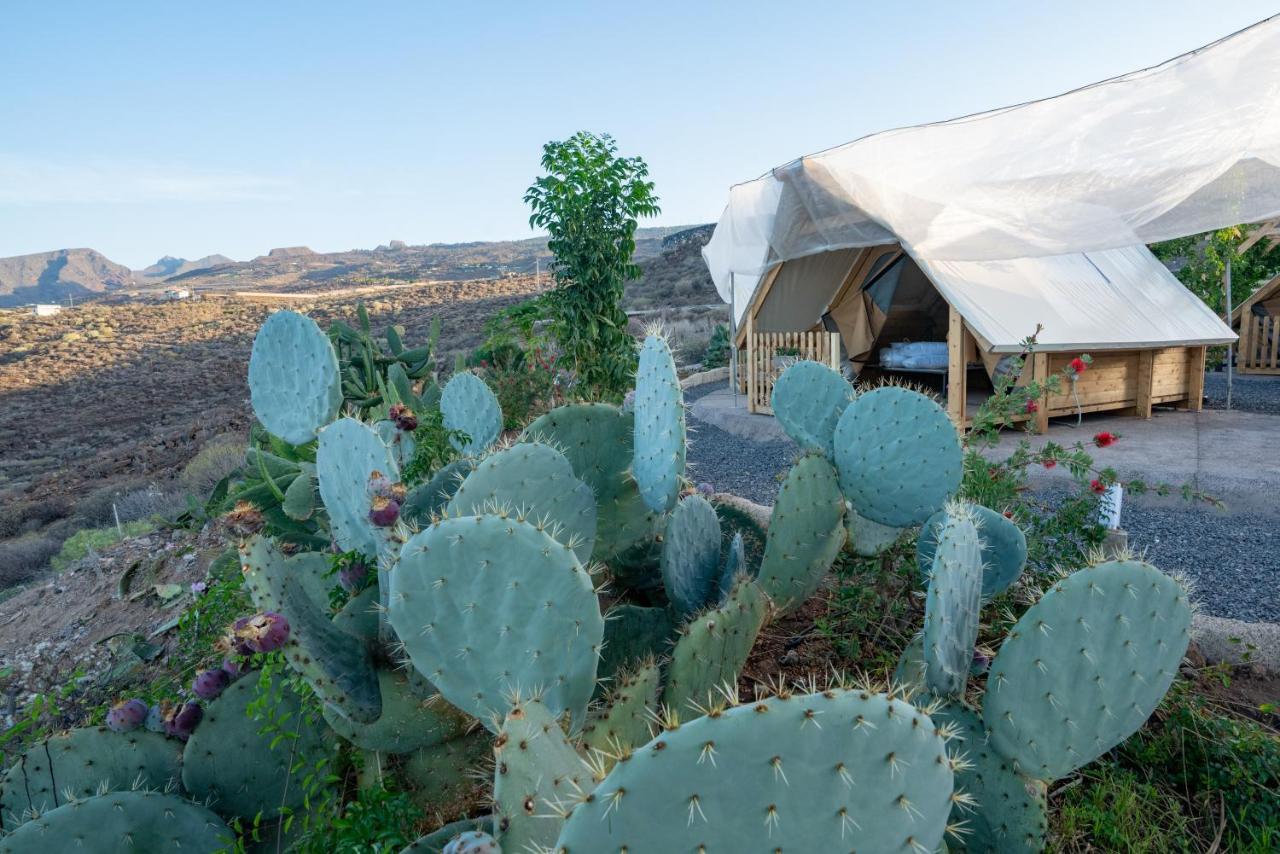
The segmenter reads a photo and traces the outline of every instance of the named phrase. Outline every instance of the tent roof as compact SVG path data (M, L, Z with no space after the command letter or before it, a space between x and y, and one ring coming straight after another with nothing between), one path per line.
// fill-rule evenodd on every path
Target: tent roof
M1230 225L1280 217L1280 74L1280 20L1280 15L1163 64L1046 99L944 122L887 131L788 163L749 183L737 185L703 255L722 298L742 313L766 270L782 262L834 249L901 242L915 258L935 262L1004 261L1129 247Z
M978 335L991 345L993 352L1021 352L1021 342L1042 325L1036 348L1043 351L1092 350L1227 343L1237 337L1209 308L1176 279L1144 246L1003 261L936 261L916 259L923 271Z

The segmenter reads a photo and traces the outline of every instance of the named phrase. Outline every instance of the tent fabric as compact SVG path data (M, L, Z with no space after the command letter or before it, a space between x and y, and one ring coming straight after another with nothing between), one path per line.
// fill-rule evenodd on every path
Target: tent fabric
M784 265L778 270L769 290L769 297L760 307L754 322L757 332L789 332L806 330L816 324L849 273L861 250L850 249L834 251L806 257Z
M722 299L734 302L739 319L766 271L782 262L835 249L901 242L916 259L931 262L1005 261L1129 247L1236 224L1280 217L1280 20L1280 15L1161 65L1042 100L943 122L882 132L787 164L735 188L703 256Z
M1042 325L1037 341L1037 351L1099 350L1228 343L1236 337L1229 327L1179 281L1143 245L1125 248L1003 261L944 261L917 259L917 263L949 303L956 308L974 332L989 345L990 353L1021 352L1021 342Z

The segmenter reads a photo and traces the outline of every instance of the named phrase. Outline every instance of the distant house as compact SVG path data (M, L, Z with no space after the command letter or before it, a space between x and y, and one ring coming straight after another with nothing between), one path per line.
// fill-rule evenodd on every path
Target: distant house
M165 298L169 300L181 300L190 298L191 294L190 290L186 288L178 288L166 288L164 292Z
M62 310L62 306L57 304L34 304L31 306L32 314L37 317L48 317L60 314Z

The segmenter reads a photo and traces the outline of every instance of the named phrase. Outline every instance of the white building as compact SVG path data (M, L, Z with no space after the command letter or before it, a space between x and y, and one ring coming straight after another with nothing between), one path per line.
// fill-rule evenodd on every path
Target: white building
M45 317L54 316L60 314L62 310L62 306L57 304L34 304L31 306L32 314L37 317Z

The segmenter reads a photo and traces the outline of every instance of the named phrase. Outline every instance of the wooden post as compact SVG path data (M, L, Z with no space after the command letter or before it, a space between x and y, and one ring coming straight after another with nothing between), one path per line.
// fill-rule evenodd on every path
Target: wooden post
M1207 346L1188 347L1188 392L1187 409L1194 411L1201 411L1203 407L1205 376L1205 367Z
M1143 350L1138 352L1138 369L1135 413L1139 418L1150 419L1152 415L1152 404L1154 377L1154 350Z
M752 413L756 412L757 357L753 313L749 307L747 314L746 326L747 360L748 364L747 381L747 392L748 412Z
M1238 359L1241 372L1245 373L1253 367L1252 358L1254 347L1252 346L1253 318L1247 311L1242 309L1240 319L1240 328L1238 348ZM1231 354L1229 345L1228 354L1228 360Z
M964 335L963 320L955 306L949 306L949 321L947 338L948 350L948 365L947 412L957 430L963 433L965 425L966 396L966 367L964 359L963 339Z
M828 340L830 366L837 371L841 371L840 356L840 337L838 332L830 332Z
M1034 353L1032 363L1032 379L1042 384L1047 381L1049 373L1049 357L1047 353ZM1048 410L1048 397L1047 392L1042 394L1038 402L1038 407L1034 417L1034 429L1036 433L1042 434L1047 432L1049 415Z

